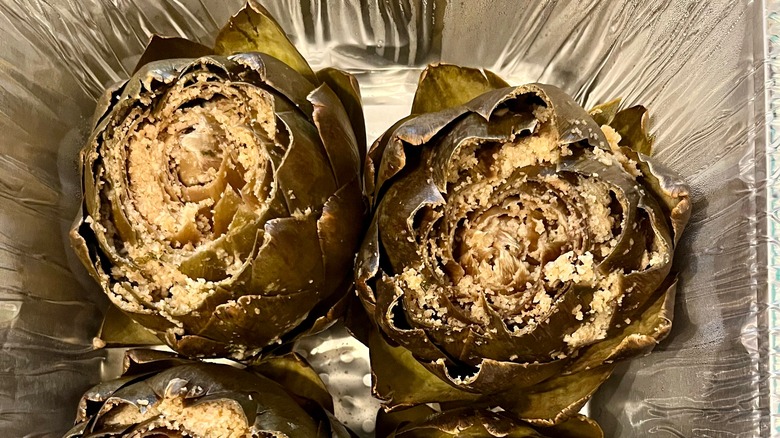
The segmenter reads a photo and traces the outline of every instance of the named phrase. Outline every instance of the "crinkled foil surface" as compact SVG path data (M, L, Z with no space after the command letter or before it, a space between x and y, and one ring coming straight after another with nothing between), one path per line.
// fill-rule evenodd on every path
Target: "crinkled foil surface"
M780 6L776 1L714 0L517 1L513 0L264 0L314 66L334 65L355 72L362 86L370 141L408 112L420 67L437 60L494 69L515 84L539 80L561 86L587 107L620 96L629 104L642 103L650 109L658 159L686 177L693 188L693 217L676 258L681 284L672 334L650 356L622 365L591 402L589 411L612 437L771 437L777 422L780 361L776 352L780 319L774 296L780 280L778 234L780 156L774 127L775 65ZM98 380L116 375L121 351L93 351L92 342L107 302L71 253L66 235L81 197L76 162L96 100L106 85L127 77L151 34L178 35L211 44L220 25L241 6L242 0L0 0L0 434L4 437L58 437L71 425L79 395ZM367 350L336 327L318 337L304 340L297 348L311 360L338 399L337 415L362 436L372 437L377 402L370 399Z

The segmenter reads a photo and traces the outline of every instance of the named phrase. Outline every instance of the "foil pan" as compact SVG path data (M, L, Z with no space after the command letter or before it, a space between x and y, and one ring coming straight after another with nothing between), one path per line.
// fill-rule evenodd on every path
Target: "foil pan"
M494 69L515 84L539 80L561 86L587 107L621 95L628 104L642 103L651 110L658 159L689 179L693 189L694 213L676 260L681 282L672 334L650 356L624 364L590 402L590 413L602 424L608 436L767 437L780 432L779 286L780 282L780 161L777 112L780 5L777 1L723 0L518 1L514 0L264 0L314 66L334 65L355 72L362 86L370 141L408 111L421 66L436 60ZM79 395L98 380L116 375L121 350L93 350L92 343L107 303L70 251L66 234L80 200L76 162L97 97L106 85L127 77L151 34L176 35L211 44L220 24L241 6L242 0L0 0L0 377L0 434L4 437L57 437L70 427ZM338 326L317 337L303 340L297 348L316 366L337 399L337 415L363 437L372 437L377 402L370 398L367 350Z

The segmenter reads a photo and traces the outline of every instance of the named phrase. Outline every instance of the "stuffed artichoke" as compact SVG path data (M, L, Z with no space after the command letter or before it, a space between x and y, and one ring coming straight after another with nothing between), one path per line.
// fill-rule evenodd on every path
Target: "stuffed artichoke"
M670 272L674 251L690 213L689 189L682 179L647 156L652 139L646 132L646 111L639 106L618 112L619 100L587 112L557 87L536 83L512 88L491 72L448 65L433 65L423 71L410 116L396 124L374 143L366 158L366 184L375 212L357 259L356 281L360 299L377 329L369 338L375 392L389 410L429 402L500 408L536 425L555 425L574 415L612 371L615 361L649 352L670 330L676 281Z
M131 79L108 90L99 104L92 133L82 154L84 202L70 236L78 255L114 305L184 355L229 357L239 360L251 359L300 335L321 330L336 317L351 283L353 258L359 244L366 208L362 192L361 169L365 148L365 130L356 79L346 73L328 68L315 74L264 8L251 1L225 25L213 49L179 38L153 37Z
M239 369L228 365L197 362L154 350L129 350L125 358L125 372L121 378L100 384L89 390L80 401L75 425L64 438L101 437L164 437L231 438L257 437L348 438L354 436L332 416L332 399L314 371L299 357L291 355L276 358L249 369Z
M549 427L540 427L519 421L504 413L466 408L437 412L425 405L394 413L379 412L377 423L377 436L389 438L443 438L456 437L491 438L603 438L603 433L598 424L584 416L577 415L558 425Z

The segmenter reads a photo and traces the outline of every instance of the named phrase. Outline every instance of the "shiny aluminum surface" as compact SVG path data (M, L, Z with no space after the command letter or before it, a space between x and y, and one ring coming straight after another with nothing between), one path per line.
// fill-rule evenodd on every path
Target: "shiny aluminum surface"
M778 173L775 113L778 4L773 1L723 0L516 1L512 0L339 0L264 0L314 66L334 65L355 72L362 86L370 141L408 112L420 67L435 60L492 68L513 83L540 81L559 85L588 107L621 95L629 105L641 103L650 109L658 159L686 177L693 188L693 215L675 262L681 281L672 334L649 356L624 364L591 401L591 414L603 425L607 436L768 437L777 427L778 400L777 303L780 251L778 244ZM96 99L107 85L127 77L151 33L184 36L210 45L219 26L242 5L242 0L0 0L0 389L0 436L58 437L71 425L80 393L102 378L116 374L119 352L93 351L92 344L106 301L70 251L66 234L80 200L76 158L86 134ZM337 327L299 345L337 397L337 415L362 436L372 436L375 402L369 396L367 350Z

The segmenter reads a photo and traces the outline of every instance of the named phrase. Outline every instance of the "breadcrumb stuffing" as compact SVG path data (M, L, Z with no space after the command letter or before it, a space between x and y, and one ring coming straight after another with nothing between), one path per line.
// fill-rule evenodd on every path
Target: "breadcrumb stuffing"
M606 138L611 151L613 159L605 158L607 155L604 151L598 148L594 149L594 152L601 162L603 160L610 161L615 160L622 165L625 170L631 175L635 177L638 177L642 175L636 162L625 155L622 151L619 143L622 138L618 132L608 125L602 125L601 130Z
M146 421L151 420L142 430L137 430L127 438L141 437L143 433L159 428L164 428L180 432L185 436L196 438L248 438L252 436L245 415L237 402L226 400L209 401L193 405L185 405L182 396L171 397L167 396L150 405L148 400L138 400L139 408L131 404L123 404L114 408L100 419L105 426L127 426L140 424ZM287 435L280 434L276 436L282 437Z
M618 273L612 273L602 281L599 289L595 291L590 304L590 310L588 311L589 319L573 333L564 337L564 341L571 350L575 350L585 345L591 344L605 338L610 327L613 316L623 294Z

